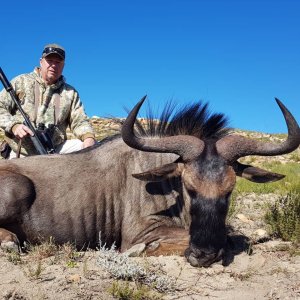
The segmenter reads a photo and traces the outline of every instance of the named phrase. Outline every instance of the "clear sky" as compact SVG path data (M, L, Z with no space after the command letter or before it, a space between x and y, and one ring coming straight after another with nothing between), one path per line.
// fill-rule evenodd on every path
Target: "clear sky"
M211 111L225 113L229 118L231 127L272 133L286 133L286 126L281 113L274 99L279 98L289 109L300 124L300 0L130 0L93 0L77 1L73 0L31 1L1 1L1 26L0 65L9 79L23 73L30 72L38 64L44 44L57 42L65 47L67 56L64 74L68 82L78 90L88 115L104 117L109 116L126 117L125 107L131 108L143 95L147 94L149 103L156 111L171 99L183 105L200 100L209 102Z

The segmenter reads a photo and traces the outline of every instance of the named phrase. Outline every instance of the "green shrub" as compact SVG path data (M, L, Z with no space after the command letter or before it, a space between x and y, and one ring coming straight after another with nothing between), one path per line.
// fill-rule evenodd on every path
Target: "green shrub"
M271 233L277 237L281 238L286 241L292 241L300 244L300 194L299 189L297 192L293 191L281 197L273 204L269 206L265 218L266 223L271 227Z

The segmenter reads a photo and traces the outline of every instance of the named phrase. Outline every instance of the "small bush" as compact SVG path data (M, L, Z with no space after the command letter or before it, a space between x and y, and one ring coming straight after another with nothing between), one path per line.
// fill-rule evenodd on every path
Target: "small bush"
M114 246L109 249L104 246L100 246L99 256L97 262L97 263L107 271L113 278L121 280L130 281L135 281L133 282L149 286L155 289L160 292L167 292L175 290L175 279L164 274L160 274L156 271L154 271L143 266L130 259L126 253L120 253L116 251Z
M30 257L31 257L38 261L42 259L50 257L56 254L58 250L58 248L54 241L52 237L50 237L49 240L42 242L41 244L35 245L28 244L26 247L26 249Z
M115 297L118 299L123 300L158 300L162 299L161 295L157 294L158 293L153 293L150 288L144 285L140 285L140 284L133 286L127 281L123 283L117 282L119 281L114 281L111 287L108 291L109 292Z
M25 269L24 271L25 275L27 275L30 279L34 279L36 280L41 278L42 271L44 270L43 265L42 267L42 262L43 261L39 260L36 265L29 264L27 267L27 272Z
M16 265L18 264L22 264L22 262L20 252L13 250L7 250L7 257L8 261Z
M265 221L269 225L271 229L271 233L277 237L281 238L286 241L290 241L300 243L300 193L291 191L286 195L279 198L273 205L269 205L268 210L265 216Z
M77 267L77 261L78 261L84 256L77 251L76 246L68 242L59 247L60 252L63 259L64 260L66 261L66 266L69 268L73 268Z

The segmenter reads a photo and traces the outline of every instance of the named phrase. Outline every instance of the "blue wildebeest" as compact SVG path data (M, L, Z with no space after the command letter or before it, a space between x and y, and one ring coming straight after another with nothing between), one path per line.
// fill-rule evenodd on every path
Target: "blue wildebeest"
M7 161L0 161L0 183L1 189L0 212L0 242L3 247L27 241L35 243L52 236L57 243L74 242L78 248L87 247L96 247L101 233L101 242L106 242L108 246L114 243L122 252L137 244L145 244L147 254L184 253L188 261L194 266L208 266L224 257L227 241L225 222L228 209L230 196L235 184L236 175L257 182L268 182L281 179L283 175L273 173L237 162L239 158L250 155L278 155L288 153L296 149L300 142L300 129L295 119L279 100L276 100L285 118L288 128L288 137L282 144L266 143L252 140L242 136L230 134L226 126L226 118L221 114L208 115L207 105L197 104L188 106L172 115L170 107L164 110L160 123L152 120L146 130L139 123L134 127L138 111L144 100L144 97L130 113L122 127L122 136L111 138L92 148L66 155L35 156Z

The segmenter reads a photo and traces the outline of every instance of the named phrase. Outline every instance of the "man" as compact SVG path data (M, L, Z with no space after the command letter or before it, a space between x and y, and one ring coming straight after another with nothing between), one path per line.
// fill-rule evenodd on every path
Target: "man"
M95 144L95 137L93 129L89 122L78 93L71 85L67 84L62 74L65 62L65 49L57 44L49 44L45 46L40 59L40 67L35 68L33 72L27 74L23 74L13 79L11 83L19 98L23 109L27 114L35 128L42 124L49 128L49 132L54 146L57 153L67 153L75 151L91 146ZM10 96L4 89L0 93L0 126L5 132L5 139L13 150L9 158L16 157L16 153L25 156L37 154L29 135L34 135L28 127L23 124L23 118ZM67 136L66 131L68 126L77 139L71 140L67 140Z

